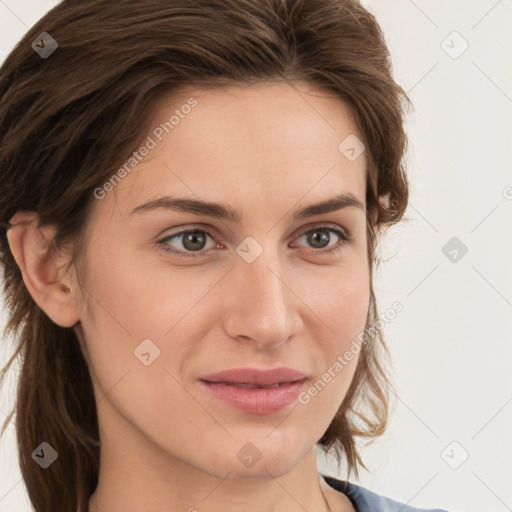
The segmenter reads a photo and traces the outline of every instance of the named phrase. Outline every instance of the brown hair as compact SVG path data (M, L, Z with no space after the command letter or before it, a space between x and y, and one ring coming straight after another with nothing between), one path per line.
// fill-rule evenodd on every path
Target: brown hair
M368 217L376 211L379 230L400 221L408 204L408 184L403 163L407 140L404 130L404 104L411 104L404 91L393 81L390 55L382 32L374 16L354 0L70 0L63 0L28 31L0 67L0 182L3 186L0 207L0 256L3 264L4 292L9 317L4 336L12 333L17 347L2 372L0 384L16 356L21 358L16 405L4 424L3 431L15 411L20 468L35 511L88 509L88 499L97 486L100 448L96 407L89 371L74 330L54 324L31 298L9 247L6 234L11 217L20 209L38 212L41 224L59 227L50 247L54 252L70 241L74 250L70 264L79 263L89 214L96 201L92 191L103 184L136 148L148 126L150 110L163 95L185 84L209 87L278 79L306 81L335 95L349 106L367 149L368 258L371 277L377 239ZM342 405L318 444L326 451L333 447L339 459L345 456L349 473L364 465L356 446L356 437L374 438L384 431L388 417L389 380L383 358L389 357L381 332L373 330L362 345L356 373ZM43 472L30 456L42 440L58 448L58 460ZM58 42L58 48L45 59L30 46L42 32L47 32ZM378 321L377 307L371 279L367 327Z

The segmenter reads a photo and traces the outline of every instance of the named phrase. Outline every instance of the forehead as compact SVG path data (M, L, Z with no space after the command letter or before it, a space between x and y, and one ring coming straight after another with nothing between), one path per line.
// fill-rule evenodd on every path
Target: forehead
M297 201L306 193L312 201L337 192L350 192L364 203L366 182L366 157L364 152L355 160L347 159L338 146L349 137L363 138L357 128L351 111L341 100L330 93L303 82L262 82L257 84L225 86L213 89L187 87L162 98L156 108L145 140L151 148L116 188L115 196L124 215L140 202L166 193L192 197L197 196L215 200L240 199L242 209L273 201L282 202Z
M257 149L291 149L295 152L308 149L336 149L344 136L357 133L360 138L352 112L348 106L331 92L315 87L306 82L277 82L273 81L217 87L210 89L186 87L164 97L157 106L151 125L157 128L167 126L164 138L170 135L169 131L183 143L188 142L197 145L204 141L215 144L222 149L235 146L253 147ZM193 102L193 109L187 106Z

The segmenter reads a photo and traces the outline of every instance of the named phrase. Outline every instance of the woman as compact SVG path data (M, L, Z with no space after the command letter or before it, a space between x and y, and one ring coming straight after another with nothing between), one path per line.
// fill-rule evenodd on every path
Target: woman
M371 279L380 230L401 220L408 203L408 184L403 162L406 140L403 124L404 91L393 81L389 53L375 18L356 1L322 0L121 0L117 2L64 0L33 26L7 58L0 71L0 178L5 189L0 208L1 248L9 320L6 332L15 336L17 348L4 373L18 354L23 360L15 412L21 470L34 511L231 511L418 511L349 482L318 474L315 447L335 453L351 475L364 465L355 441L383 434L389 413L386 353Z

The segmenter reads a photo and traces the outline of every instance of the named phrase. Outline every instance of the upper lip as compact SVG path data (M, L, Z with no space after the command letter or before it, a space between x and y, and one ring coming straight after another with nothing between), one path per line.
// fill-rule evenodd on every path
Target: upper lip
M221 382L247 384L258 386L268 386L286 382L292 382L305 379L306 375L299 371L288 367L282 367L266 370L248 367L241 367L227 370L201 377L201 380L211 382Z

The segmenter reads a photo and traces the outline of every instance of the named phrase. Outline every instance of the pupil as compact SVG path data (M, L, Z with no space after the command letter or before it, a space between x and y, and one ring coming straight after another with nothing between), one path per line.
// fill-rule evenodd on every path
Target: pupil
M198 235L199 232L189 232L191 233L187 233L184 244L187 249L194 250L199 250L203 248L202 245L204 245L204 236L200 235L201 234ZM198 247L195 245L199 239L199 245L202 247ZM189 243L188 245L189 240L192 244L192 246L191 247Z
M311 237L315 244L319 239L323 239L327 243L329 242L328 235L326 232L316 231L314 235ZM316 235L319 234L319 236Z

